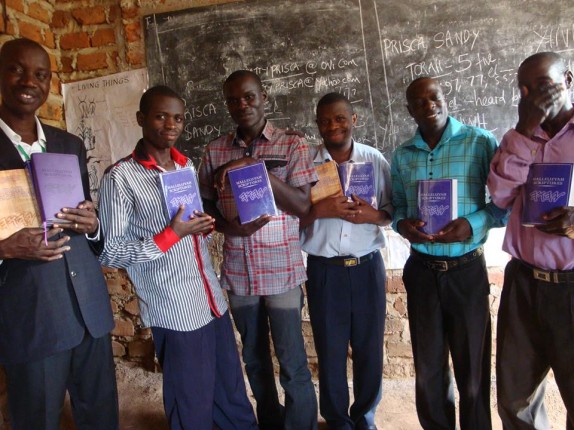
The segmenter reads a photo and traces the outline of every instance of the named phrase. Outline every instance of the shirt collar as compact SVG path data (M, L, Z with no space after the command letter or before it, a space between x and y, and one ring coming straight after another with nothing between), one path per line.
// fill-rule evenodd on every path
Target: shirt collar
M154 170L161 170L158 165L155 159L150 155L146 152L143 146L143 139L140 139L137 144L132 154L132 158L137 162L147 169ZM187 163L188 158L172 146L170 149L170 155L173 161L182 167L184 167Z
M434 149L444 144L453 137L462 133L463 131L464 124L457 120L453 117L449 116L447 120L447 124L441 138L437 144ZM417 127L414 138L408 141L405 146L414 146L421 149L430 150L427 143L424 140L420 132L420 128Z
M321 163L326 162L332 160L332 158L324 143L321 143L318 147L317 152L315 156L313 161L316 163ZM358 155L356 142L353 138L352 143L352 149L349 160L345 162L356 162Z
M353 138L352 143L352 150L348 161L346 162L352 162L352 163L356 162L357 159L359 155L357 149L357 145Z
M262 129L261 135L257 138L264 138L268 141L270 141L274 133L275 128L268 119L266 123L263 130ZM244 147L248 147L243 140L239 135L239 127L237 127L235 133L233 137L233 145Z
M7 136L16 147L23 143L20 135L13 130L0 118L0 128ZM41 148L46 149L47 141L40 121L36 115L35 117L36 127L38 139L33 144L37 143Z
M535 130L534 133L533 137L541 141L546 142L550 140L550 138L544 129L539 125ZM560 134L567 129L574 127L574 114L570 119L565 125L556 135Z

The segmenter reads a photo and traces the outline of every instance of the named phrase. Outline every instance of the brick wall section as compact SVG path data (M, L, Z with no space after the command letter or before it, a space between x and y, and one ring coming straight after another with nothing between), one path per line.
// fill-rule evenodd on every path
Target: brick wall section
M59 66L62 82L68 82L102 76L126 70L120 51L123 45L117 42L122 38L119 11L120 7L117 0L58 0L50 23L55 36L56 45L60 53Z

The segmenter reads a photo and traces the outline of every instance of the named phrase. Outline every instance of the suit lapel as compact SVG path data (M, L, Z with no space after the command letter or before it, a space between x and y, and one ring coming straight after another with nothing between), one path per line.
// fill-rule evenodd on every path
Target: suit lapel
M12 142L4 132L0 128L0 170L4 170L17 169L24 168L24 164L22 160L18 151Z
M42 124L43 131L46 138L46 152L55 153L65 153L63 143L60 139L56 138L52 128L46 126Z

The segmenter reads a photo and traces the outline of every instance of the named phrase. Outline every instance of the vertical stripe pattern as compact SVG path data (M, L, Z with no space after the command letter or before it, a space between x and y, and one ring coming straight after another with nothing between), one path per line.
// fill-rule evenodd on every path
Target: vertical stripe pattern
M222 314L227 310L227 305L211 263L207 246L207 236L185 236L164 253L158 247L152 238L169 226L170 220L162 205L162 198L158 184L159 170L147 168L138 162L132 156L125 159L108 170L102 179L100 191L100 216L105 242L104 250L100 257L101 264L109 267L126 269L135 286L144 325L182 331L189 331L202 327L211 321L217 313ZM187 160L185 167L193 167L191 161Z

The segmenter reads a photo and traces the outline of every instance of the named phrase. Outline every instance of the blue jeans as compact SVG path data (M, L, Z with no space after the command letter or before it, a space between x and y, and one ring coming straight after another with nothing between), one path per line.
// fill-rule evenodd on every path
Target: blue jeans
M317 428L317 403L314 389L308 367L301 326L301 310L303 302L303 294L300 286L281 294L265 296L240 296L229 293L229 299L232 314L243 343L242 355L250 385L257 403L257 416L261 430L313 430ZM284 410L279 401L271 356L269 333L270 331L280 368L280 383L285 393L285 403Z

